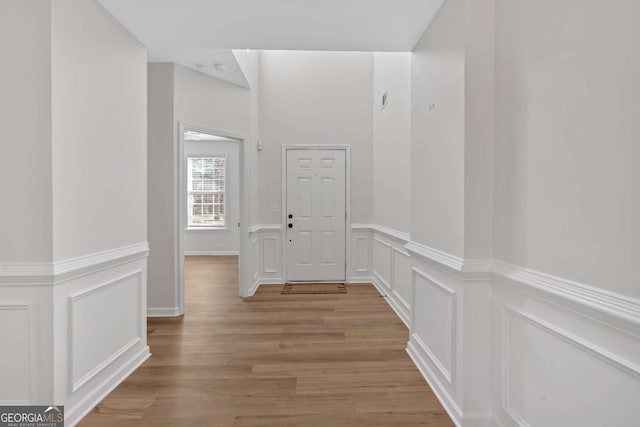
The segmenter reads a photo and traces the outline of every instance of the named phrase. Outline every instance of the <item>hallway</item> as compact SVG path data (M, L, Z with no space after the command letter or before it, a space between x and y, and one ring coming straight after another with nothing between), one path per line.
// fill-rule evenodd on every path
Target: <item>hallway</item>
M237 257L186 257L186 316L181 318L148 319L148 338L153 356L93 410L79 425L84 426L261 426L412 426L416 425L451 426L451 421L405 352L408 331L372 285L351 285L346 295L280 295L282 286L261 286L254 297L243 300L237 296Z

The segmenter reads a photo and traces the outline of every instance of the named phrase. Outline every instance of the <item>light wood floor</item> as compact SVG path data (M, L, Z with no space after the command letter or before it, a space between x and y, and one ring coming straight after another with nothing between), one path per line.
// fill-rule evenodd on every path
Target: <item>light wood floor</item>
M96 426L332 426L452 426L452 422L404 351L409 332L371 285L351 285L346 295L281 295L281 286L262 286L254 296L245 300L238 297L237 257L188 257L186 261L186 316L178 319L148 319L148 338L153 356L113 392L78 425L85 427Z

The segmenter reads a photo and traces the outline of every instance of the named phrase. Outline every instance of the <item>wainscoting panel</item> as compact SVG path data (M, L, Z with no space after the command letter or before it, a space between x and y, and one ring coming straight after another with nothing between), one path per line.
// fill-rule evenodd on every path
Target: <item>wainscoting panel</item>
M410 255L404 250L393 246L393 257L392 261L393 269L393 276L392 280L393 292L395 298L402 306L405 311L409 313L411 309L409 301L412 301L412 261Z
M416 301L420 301L420 306L413 309L413 326L411 334L427 354L438 371L447 383L453 384L456 364L456 334L457 312L457 298L456 291L428 276L423 272L414 268L414 297Z
M522 425L564 426L569 425L592 426L614 425L618 426L629 425L635 420L640 420L640 410L637 399L640 395L640 367L614 355L603 349L526 312L504 307L503 316L504 339L503 344L503 357L504 363L502 375L503 397L503 408L513 420Z
M252 278L254 282L257 280L261 270L260 265L260 246L259 241L260 243L259 236L255 235L251 237L251 256L250 254L252 269Z
M369 257L369 236L358 235L354 239L354 246L353 244L354 252L352 258L355 272L362 275L366 275L370 272Z
M0 338L3 362L0 366L0 404L65 405L65 425L73 426L123 380L150 356L146 341L146 278L148 246L147 241L135 244L50 263L33 265L12 265L0 271Z
M367 225L357 224L353 224L347 238L350 239L350 247L347 256L347 281L351 283L369 283L373 282L373 274L372 260L373 256L372 251L372 233L370 229Z
M33 350L33 322L32 317L33 311L31 302L1 302L0 307L0 342L2 346L2 362L0 366L0 377L2 381L0 388L0 405L25 405L33 402L32 385L35 379L33 369L36 362L36 355Z
M65 425L73 426L111 391L150 356L146 340L146 268L147 245L141 243L137 253L130 252L127 256L106 264L102 263L92 270L90 265L83 266L83 273L78 275L68 274L63 282L57 282L53 289L54 320L54 364L57 370L53 401L65 403Z
M392 251L393 245L384 241L378 237L374 237L373 242L373 259L374 275L379 282L383 285L388 293L391 289L391 280L392 258Z
M361 243L363 247L371 248L370 264L367 270L363 269L357 274L361 274L355 281L373 283L402 321L409 327L410 313L411 285L411 257L404 249L409 237L406 233L374 225L360 224L354 227L355 246ZM358 256L354 255L354 259Z
M283 231L281 225L277 224L262 224L249 227L249 237L250 245L249 258L250 260L252 285L247 296L252 296L261 284L279 284L284 282L283 275L283 268L284 268L282 252L283 236Z
M130 274L113 279L77 294L69 296L69 321L70 387L70 392L74 392L119 357L142 340L142 319L139 315L141 303L142 285L142 271L136 271Z
M278 265L282 263L277 262L279 258L278 253L279 252L278 238L272 235L263 237L263 273L269 274L273 274L278 272Z
M619 316L612 314L608 319L595 303L587 299L582 307L576 307L574 299L559 300L556 294L533 289L529 293L526 283L517 283L512 279L497 274L493 286L493 329L497 332L492 353L495 357L493 368L494 400L497 405L494 416L503 424L559 426L567 425L594 426L608 425L634 426L640 418L640 407L636 404L640 393L640 328L635 322L621 323Z

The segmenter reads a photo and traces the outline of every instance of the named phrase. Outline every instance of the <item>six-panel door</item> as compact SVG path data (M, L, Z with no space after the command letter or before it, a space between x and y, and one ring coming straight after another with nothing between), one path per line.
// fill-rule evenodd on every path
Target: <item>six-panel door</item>
M345 150L324 150L288 149L287 154L286 181L287 210L286 215L287 281L345 281L346 250L345 246L346 226L346 202L345 198L346 168Z

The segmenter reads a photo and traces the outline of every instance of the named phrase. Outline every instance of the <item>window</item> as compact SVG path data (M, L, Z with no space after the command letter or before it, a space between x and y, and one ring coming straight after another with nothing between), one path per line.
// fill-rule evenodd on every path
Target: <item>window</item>
M226 157L190 157L188 160L187 197L188 227L199 228L225 227L225 217L225 175Z

